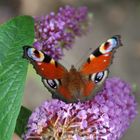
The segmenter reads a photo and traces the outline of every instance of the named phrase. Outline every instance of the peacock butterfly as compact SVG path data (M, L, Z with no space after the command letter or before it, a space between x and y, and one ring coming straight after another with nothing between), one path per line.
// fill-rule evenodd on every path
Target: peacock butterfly
M73 64L71 68L69 71L59 63L49 56L43 53L43 51L39 51L37 50L33 47L29 46L25 46L23 47L24 51L24 58L28 59L34 67L37 73L38 74L42 77L42 81L43 83L48 89L52 93L52 97L55 98L60 99L66 102L71 103L69 102L85 101L91 99L94 95L96 91L102 84L108 75L109 72L108 69L112 61L113 56L114 52L118 47L122 45L120 35L115 35L102 44L96 49L90 55L84 64L77 71Z

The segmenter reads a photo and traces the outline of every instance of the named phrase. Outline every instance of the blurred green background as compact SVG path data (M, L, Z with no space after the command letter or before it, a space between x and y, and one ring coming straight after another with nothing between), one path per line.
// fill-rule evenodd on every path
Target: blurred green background
M45 15L52 11L57 11L60 6L68 5L68 4L76 6L80 6L85 5L88 7L90 12L93 13L93 21L90 32L86 35L81 38L77 38L72 50L65 51L65 56L61 62L68 68L73 64L77 64L79 62L78 67L88 56L89 52L89 48L95 49L97 46L110 37L119 33L122 37L123 47L120 47L115 54L114 58L113 63L110 68L110 76L118 76L132 84L137 93L135 93L138 103L140 103L140 92L139 88L140 82L140 0L116 0L118 1L112 0L8 0L0 0L0 23L4 22L10 18L19 15L30 15L34 16L39 15ZM33 109L47 99L51 98L50 94L45 88L41 82L41 78L37 75L31 66L29 66L29 70L26 85L25 92L23 100L23 105L31 109ZM139 140L140 120L140 115L138 115L136 119L130 128L122 139L123 140ZM18 140L20 139L15 137L14 139ZM140 111L140 105L138 105L139 109Z

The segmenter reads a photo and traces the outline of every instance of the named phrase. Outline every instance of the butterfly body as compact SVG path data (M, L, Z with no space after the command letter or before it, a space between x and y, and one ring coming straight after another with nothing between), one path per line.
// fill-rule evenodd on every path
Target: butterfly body
M88 95L86 90L87 90L88 80L89 80L87 76L82 75L81 72L79 72L73 65L70 70L68 72L64 73L64 74L61 80L61 87L58 89L59 95L63 96L60 98L64 98L63 100L67 99L68 100L71 102L75 102L79 100L82 101L84 101L90 98L91 94L89 94L90 92L88 91ZM93 84L92 83L92 88L91 89L93 88Z
M54 60L54 59L40 51L37 50L32 47L28 46L24 46L24 57L30 61L33 65L36 71L42 78L43 83L52 93L52 97L60 99L66 102L72 102L85 101L91 99L102 84L105 79L108 75L108 69L111 63L114 52L115 49L122 45L120 40L120 36L116 35L118 36L114 36L101 45L94 51L91 54L88 58L86 62L77 70L73 65L69 71L60 64Z

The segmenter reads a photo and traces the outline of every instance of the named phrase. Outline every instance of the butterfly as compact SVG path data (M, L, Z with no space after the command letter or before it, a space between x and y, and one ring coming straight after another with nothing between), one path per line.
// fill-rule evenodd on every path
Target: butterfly
M88 100L90 100L95 94L95 93L101 86L105 80L109 73L109 67L112 62L114 51L120 46L122 46L121 39L120 35L115 35L102 44L90 54L86 61L78 70L72 65L70 70L68 70L63 66L52 58L51 56L47 55L42 51L40 51L31 46L25 46L23 47L24 51L24 58L28 59L33 66L37 73L38 74L42 77L42 81L45 86L52 94L52 98L56 98L68 103L76 102L80 101L82 102Z

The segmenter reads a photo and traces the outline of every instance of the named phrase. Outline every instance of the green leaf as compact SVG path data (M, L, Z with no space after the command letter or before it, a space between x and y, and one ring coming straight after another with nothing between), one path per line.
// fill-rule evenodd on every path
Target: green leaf
M23 59L22 60L23 52L22 46L27 45L32 45L34 38L34 22L32 17L26 16L21 16L12 19L6 23L0 26L0 139L3 140L11 140L15 127L17 118L20 110L23 93L27 70L27 66L28 62Z
M16 134L19 134L17 135L21 137L24 132L25 132L27 124L29 117L30 116L32 112L28 109L22 106L17 120L15 131Z

